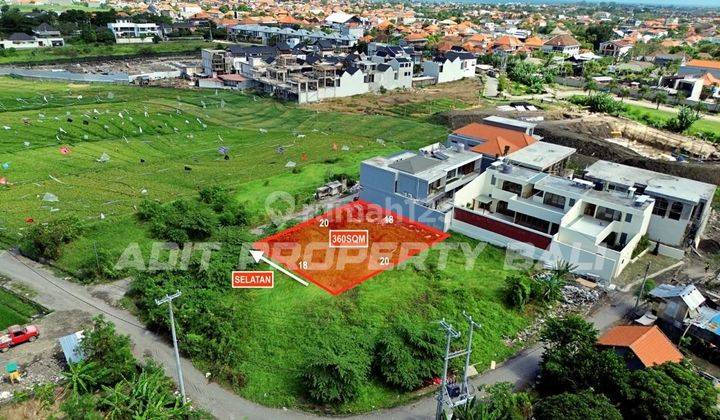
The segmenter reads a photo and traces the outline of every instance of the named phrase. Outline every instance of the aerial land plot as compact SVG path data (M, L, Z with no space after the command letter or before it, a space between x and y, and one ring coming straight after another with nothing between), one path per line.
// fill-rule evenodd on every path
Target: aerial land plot
M401 216L372 203L357 201L343 206L257 242L253 246L265 252L270 259L278 262L332 294L338 295L426 250L435 244L448 238L448 234Z

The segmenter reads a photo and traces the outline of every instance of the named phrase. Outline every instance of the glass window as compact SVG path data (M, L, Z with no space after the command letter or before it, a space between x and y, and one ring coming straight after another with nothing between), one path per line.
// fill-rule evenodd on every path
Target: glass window
M522 185L512 182L508 181L504 181L502 186L502 190L503 190L520 195L522 190Z
M565 206L566 198L562 196L548 192L546 192L544 196L543 203L557 208L563 209Z
M662 216L660 217L665 217L669 203L666 199L658 197L656 197L655 200L655 205L654 205L652 213L655 215Z
M631 222L632 220L632 214L628 213L626 213L625 217L625 221L627 222Z
M668 218L675 220L679 220L681 216L683 209L683 204L680 202L673 202L673 203L668 214Z

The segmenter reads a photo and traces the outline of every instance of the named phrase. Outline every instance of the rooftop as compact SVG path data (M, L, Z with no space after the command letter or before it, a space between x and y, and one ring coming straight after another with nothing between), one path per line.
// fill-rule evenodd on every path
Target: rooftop
M411 174L421 179L433 181L446 175L448 171L453 169L478 160L479 155L473 152L460 149L442 147L438 143L424 148L418 152L410 151L405 151L386 157L375 157L364 161L363 163L378 167Z
M644 326L627 325L623 326L617 326L608 331L599 338L598 344L602 346L621 347L627 347L635 354L645 367L650 367L662 364L668 362L679 362L683 359L682 355L673 344L662 332L657 326Z
M509 155L508 158L510 161L523 166L538 170L544 170L558 162L562 161L575 153L576 149L569 147L554 144L545 142L537 141Z
M533 137L522 132L510 129L498 127L493 125L476 123L472 123L454 131L453 134L477 140L481 140L485 142L472 148L473 152L482 153L490 156L503 155L509 152L515 152L537 141Z
M690 202L696 204L702 200L711 201L717 186L714 185L666 174L659 173L643 169L600 160L589 166L586 170L586 176L597 179L611 182L615 184L631 187L637 184L646 186L645 192L654 195Z

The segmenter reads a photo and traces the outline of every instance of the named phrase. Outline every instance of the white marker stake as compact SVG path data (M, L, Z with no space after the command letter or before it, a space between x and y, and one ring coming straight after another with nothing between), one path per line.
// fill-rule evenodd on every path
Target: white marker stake
M250 250L250 253L256 263L258 263L262 260L274 268L278 270L305 286L309 286L309 283L286 269L270 260L264 256L264 252L259 250Z

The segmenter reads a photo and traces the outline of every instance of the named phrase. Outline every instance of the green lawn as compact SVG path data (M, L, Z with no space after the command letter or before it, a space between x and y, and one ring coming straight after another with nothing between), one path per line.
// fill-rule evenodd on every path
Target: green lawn
M214 48L215 44L201 40L184 40L163 42L156 44L115 44L111 45L91 44L69 44L64 47L47 48L30 50L10 50L0 51L0 65L59 62L71 62L75 59L106 58L141 55L162 54L181 54L199 52L201 48Z
M75 3L71 4L45 4L41 5L21 4L13 4L10 6L24 12L30 12L35 10L50 11L61 13L67 10L81 10L89 12L105 11L110 10L109 8L104 6L98 7L90 7L80 3ZM1 2L0 4L6 4L5 2Z
M30 320L32 316L38 313L37 308L30 304L20 299L13 294L2 288L0 288L0 332L4 330L9 326L17 324L25 324Z
M654 126L660 126L676 115L676 113L668 111L644 107L632 104L625 104L626 110L623 115L634 120ZM720 121L712 120L705 118L701 118L690 127L687 132L692 135L698 135L701 137L705 137L709 136L709 140L715 137L720 137Z

